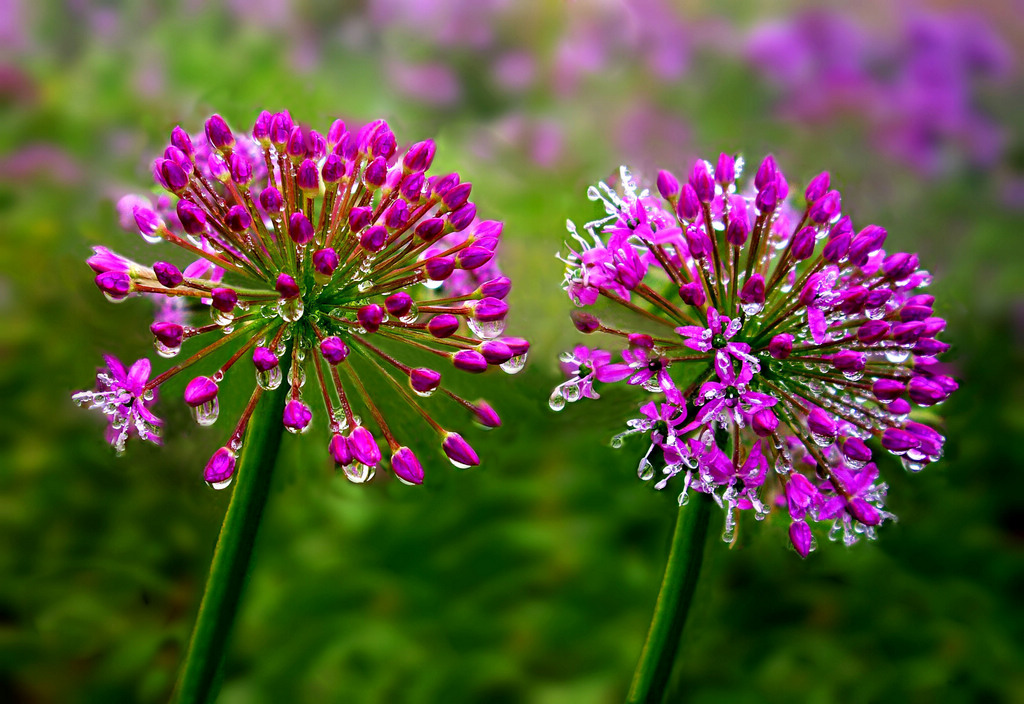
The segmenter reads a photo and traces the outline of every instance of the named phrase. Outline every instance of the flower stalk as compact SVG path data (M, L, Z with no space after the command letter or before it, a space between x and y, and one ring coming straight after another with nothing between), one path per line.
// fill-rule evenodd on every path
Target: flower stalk
M659 704L663 701L665 687L669 679L680 643L680 638L693 598L701 566L710 521L712 500L709 495L697 493L692 500L680 506L669 555L650 627L627 698L627 704Z
M283 386L267 393L268 398L256 408L249 422L248 432L236 476L236 485L222 525L205 590L187 654L179 675L174 701L178 704L199 704L214 700L219 685L220 673L232 627L238 612L242 594L249 570L255 542L268 496L283 431L280 421L289 391Z

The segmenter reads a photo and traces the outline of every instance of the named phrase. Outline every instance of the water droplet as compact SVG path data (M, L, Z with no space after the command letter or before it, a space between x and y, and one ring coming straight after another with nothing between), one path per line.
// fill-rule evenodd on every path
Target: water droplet
M306 375L304 367L292 365L289 369L287 376L287 380L290 387L295 388L302 388L306 381Z
M721 537L723 542L731 544L735 539L735 525L728 525L723 531Z
M192 415L196 423L201 426L209 426L216 422L219 415L219 400L215 397L207 402L198 406L190 407Z
M687 486L678 496L678 506L683 506L688 505L690 498Z
M370 481L375 475L375 467L369 466L356 462L343 466L343 473L347 480L355 484L361 484Z
M873 320L878 320L885 316L886 308L883 306L876 308L869 308L865 310L865 314L868 319Z
M508 374L516 374L522 370L525 366L527 358L527 353L514 356L504 363L500 364L500 368Z
M181 350L181 344L173 347L165 345L163 342L156 338L154 340L154 347L158 355L164 358L173 358L179 354Z
M264 371L256 370L256 379L257 383L263 390L270 391L276 389L282 383L283 375L280 366Z
M368 279L363 279L357 286L357 290L361 293L365 293L371 289L374 285L372 281Z
M554 411L561 411L566 406L566 400L560 389L556 389L551 395L549 399L549 407Z
M414 302L412 302L409 311L404 315L399 317L399 321L406 324L411 324L417 322L419 315L419 310L418 305Z
M620 449L623 445L624 439L623 435L619 434L612 437L610 441L610 446L615 449Z
M759 314L763 309L764 305L761 303L751 302L753 303L744 303L740 305L742 312L748 316L753 316Z
M218 325L228 325L234 320L234 316L233 312L224 312L212 306L210 308L212 320Z
M465 464L457 461L449 457L449 460L454 467L458 469L467 469L471 467L471 465Z
M215 490L221 490L225 489L230 486L233 480L233 477L231 477L219 482L207 482L208 486Z
M643 481L648 481L653 478L655 471L654 466L647 457L643 457L638 466L637 473L639 478Z
M831 435L827 435L811 432L811 438L819 447L827 447L831 445L835 442L835 437Z
M295 322L302 318L304 310L304 304L301 298L295 297L296 298L283 299L278 303L277 308L278 313L283 320L290 322Z
M481 339L487 340L496 338L504 332L505 328L505 320L485 321L479 321L472 317L467 318L467 325L474 335Z
M910 355L910 350L901 348L887 348L885 352L885 357L890 363L899 364L907 360Z
M581 396L581 391L580 387L574 384L569 384L562 387L561 394L567 402L573 403L579 400Z

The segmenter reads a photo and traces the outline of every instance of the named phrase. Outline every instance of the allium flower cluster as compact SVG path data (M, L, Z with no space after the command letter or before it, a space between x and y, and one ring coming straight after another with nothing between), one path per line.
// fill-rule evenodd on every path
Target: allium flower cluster
M906 468L915 472L941 457L943 436L910 416L913 409L942 403L958 386L935 358L949 347L937 339L946 322L932 313L933 297L920 291L932 281L914 254L885 252L886 230L873 224L856 231L827 172L812 178L801 198L790 198L790 186L771 156L765 158L749 186L737 185L743 161L723 153L715 166L698 159L684 184L666 170L658 173L656 194L641 188L623 166L618 191L603 183L589 189L589 198L602 204L607 216L585 225L583 234L569 221L570 241L563 286L576 306L571 319L582 334L604 333L617 343L614 352L581 345L561 359L569 379L555 388L549 403L555 411L582 397L598 398L597 385L624 382L654 394L611 444L619 448L626 436L643 435L650 441L637 473L661 490L673 482L684 504L692 491L710 494L726 510L724 540L733 541L738 510L749 510L762 519L776 506L785 507L791 521L790 538L803 557L814 547L810 522L832 521L830 537L850 544L863 534L873 539L876 525L893 516L882 506L886 490L873 459L879 447L901 458Z
M433 141L418 142L402 152L388 124L379 120L351 133L339 119L325 134L296 125L289 114L264 112L256 120L251 137L233 132L219 115L207 120L205 135L192 136L177 126L167 148L152 170L156 180L170 195L161 197L155 209L145 198L129 197L122 201L147 243L170 242L194 261L181 269L169 260L142 265L98 246L88 262L96 273L96 285L112 302L145 295L164 301L151 328L158 355L173 359L186 347L194 348L183 360L152 379L150 360L140 359L129 369L110 356L97 376L97 389L73 395L77 403L101 410L109 418L108 438L120 453L131 435L158 442L161 422L151 411L160 384L210 358L223 360L215 372L193 376L184 390L184 400L201 426L218 420L220 384L235 365L249 366L256 382L250 400L226 441L205 467L205 480L218 489L230 483L248 423L262 395L288 381L287 401L281 423L293 434L307 431L320 407L330 432L328 451L350 480L360 483L370 479L388 451L393 472L406 483L422 483L422 463L402 439L410 432L387 422L378 402L383 389L407 401L433 430L444 453L458 467L477 465L479 457L469 444L423 408L417 399L439 392L466 409L486 428L500 425L500 418L485 401L469 402L442 385L442 373L422 360L429 359L474 375L496 365L513 374L524 366L528 342L503 336L510 283L493 261L503 223L479 220L469 184L455 174L427 175L436 150ZM363 423L360 413L370 414L375 430Z

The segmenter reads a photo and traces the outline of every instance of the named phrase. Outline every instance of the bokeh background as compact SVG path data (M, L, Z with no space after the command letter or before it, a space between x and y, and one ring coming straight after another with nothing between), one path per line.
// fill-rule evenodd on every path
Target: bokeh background
M626 162L652 177L663 166L685 173L694 156L741 150L754 163L771 150L793 184L829 168L856 223L883 223L895 248L918 252L935 275L936 311L946 317L961 389L946 405L947 457L913 478L892 460L881 466L899 522L885 526L878 541L849 548L827 543L805 561L786 548L784 521L744 525L732 550L713 535L669 698L671 702L1024 702L1024 382L1024 80L1024 6L1018 1L856 3L856 9L780 3L771 15L751 1L590 0L228 0L223 6L194 0L153 3L0 1L0 702L158 702L167 699L195 614L228 493L208 490L199 473L224 431L191 425L172 383L159 407L168 422L165 448L135 445L119 460L102 441L102 420L71 405L70 392L89 387L101 352L133 359L150 353L151 306L141 298L113 307L96 290L83 260L97 243L152 261L137 235L119 229L114 203L123 194L151 190L149 167L176 123L196 132L212 111L247 130L260 109L289 109L300 122L323 129L337 116L358 123L385 116L402 141L438 140L438 169L457 169L471 182L483 215L506 221L502 265L514 281L509 331L534 341L530 364L520 376L487 375L482 390L508 421L498 432L468 434L486 461L472 472L455 471L437 452L422 489L379 478L359 487L334 474L320 437L287 437L219 700L223 702L616 702L623 698L648 624L675 515L675 497L638 482L633 453L607 446L636 398L622 394L552 413L545 400L558 378L556 354L575 342L556 259L567 217L585 221L595 213L584 189Z

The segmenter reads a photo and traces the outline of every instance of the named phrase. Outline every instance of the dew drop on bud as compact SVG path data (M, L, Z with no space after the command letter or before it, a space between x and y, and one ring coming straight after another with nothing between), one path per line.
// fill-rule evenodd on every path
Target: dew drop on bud
M505 320L479 321L471 317L467 318L467 326L478 338L486 340L497 338L505 331Z
M561 390L555 390L551 395L549 399L549 407L554 411L561 411L566 406L566 399L562 394Z
M522 370L525 366L527 357L526 353L520 355L514 356L507 361L501 364L500 367L503 371L509 374L516 374Z
M639 463L637 473L639 478L643 481L648 481L653 478L655 471L654 466L647 457L643 457Z
M352 483L357 484L362 484L371 480L375 474L375 468L358 462L354 462L343 467L343 473L346 479Z
M279 366L265 371L256 370L256 380L261 389L268 391L274 390L279 387L283 379L283 375Z
M219 402L216 396L210 400L197 406L190 407L192 415L196 423L201 426L209 426L215 423L219 415Z

